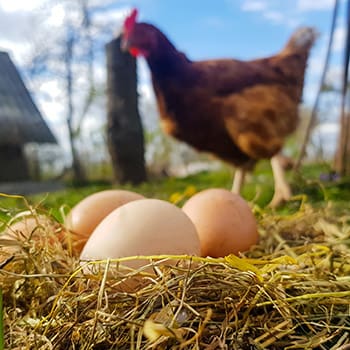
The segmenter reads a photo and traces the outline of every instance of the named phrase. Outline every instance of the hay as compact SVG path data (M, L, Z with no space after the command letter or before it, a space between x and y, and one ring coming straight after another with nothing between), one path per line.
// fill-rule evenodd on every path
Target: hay
M126 259L104 261L100 274L91 275L82 273L83 266L65 249L53 231L46 232L45 239L35 239L35 229L30 238L4 242L0 237L0 255L11 243L17 250L0 261L0 284L3 292L5 348L14 349L243 349L344 349L349 342L350 328L350 282L349 217L331 207L316 210L304 204L295 214L287 216L257 211L261 237L260 242L242 257L229 256L221 259L209 259L181 256L168 256L146 257L150 262L148 268L120 273L120 267Z

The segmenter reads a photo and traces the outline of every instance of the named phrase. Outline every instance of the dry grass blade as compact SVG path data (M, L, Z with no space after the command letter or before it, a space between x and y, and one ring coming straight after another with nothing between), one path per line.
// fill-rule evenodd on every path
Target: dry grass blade
M33 230L29 240L19 234L14 251L11 244L0 239L0 282L3 292L4 342L5 348L20 349L198 349L334 349L346 349L349 343L350 323L350 281L349 216L335 215L331 208L315 210L305 204L299 212L291 216L282 216L260 213L259 219L261 239L258 245L239 258L232 256L220 259L179 256L134 257L89 263L102 269L99 274L84 274L84 266L65 249L52 226L48 225ZM149 260L149 266L136 270L121 270L124 261L136 258ZM35 239L39 232L41 239Z

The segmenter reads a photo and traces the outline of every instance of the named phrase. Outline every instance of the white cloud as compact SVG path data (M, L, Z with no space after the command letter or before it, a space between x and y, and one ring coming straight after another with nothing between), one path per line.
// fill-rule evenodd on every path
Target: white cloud
M151 76L149 68L145 59L143 58L142 58L138 60L138 73L137 71L138 77L138 81L142 84L150 84L151 80Z
M48 17L46 21L48 25L52 26L53 27L59 27L63 25L64 24L65 14L65 10L63 5L62 4L58 4L52 8Z
M315 129L321 133L326 133L324 134L331 133L338 133L339 129L339 125L338 123L330 122L326 122L328 123L324 123L317 126L316 127Z
M155 97L154 93L153 88L149 83L138 84L138 91L142 99L153 102L155 101Z
M323 70L325 61L326 49L326 47L318 49L316 53L315 50L311 52L312 54L308 61L308 70L310 74L320 76Z
M1 8L6 12L14 12L27 11L31 11L37 8L43 4L43 0L29 0L25 1L21 0L10 0L12 1L4 0L0 0L0 8Z
M107 17L109 21L114 21L117 23L123 21L130 14L131 8L132 7L121 7L123 8L118 8L107 10L109 11L97 12L94 16L94 20L105 23L106 21L106 17Z
M105 24L107 22L111 23L114 27L111 27L111 33L115 35L116 36L120 34L122 27L122 25L125 19L130 12L131 8L131 7L126 6L124 7L120 7L115 9L111 9L107 11L103 11L95 13L94 16L94 22L97 26Z
M333 8L334 4L334 0L298 0L297 5L298 10L301 11L310 11L325 10L329 10Z
M144 59L140 59L137 63L138 63L138 92L140 96L139 103L139 108L142 119L143 125L147 131L152 131L157 128L159 123L158 118L158 111L156 103L156 99L154 91L151 82L151 78L149 69Z
M245 0L241 7L241 9L244 11L252 11L252 12L264 10L267 8L267 4L266 1L258 0L249 1Z
M24 12L8 13L3 11L0 6L0 38L4 38L8 40L17 41L23 40L23 35L30 33L32 28L33 16L30 12L26 13Z
M50 127L58 139L61 145L65 145L67 138L67 132L64 120L64 114L65 112L64 103L62 103L62 90L58 82L54 80L50 80L42 83L38 88L37 96L45 96L42 98L37 98L36 102L38 105L40 111L42 112Z
M262 12L262 16L267 20L273 24L278 25L284 25L290 28L294 28L298 26L300 18L296 16L288 16L284 13L280 11L274 10L267 10Z
M267 11L263 13L263 15L266 19L271 20L271 21L276 23L280 23L284 22L285 18L284 14L280 12L276 11Z
M207 17L202 19L201 21L201 25L202 24L206 27L217 29L221 29L226 27L226 22L222 20L222 18L214 16L210 16L212 17Z
M94 68L94 77L95 81L100 82L104 82L106 79L106 68L104 64L99 64L101 65L96 65Z
M20 42L9 40L5 40L7 39L0 38L0 50L3 51L7 52L15 62L16 63L23 62L30 48L30 44L24 42Z
M345 41L346 37L346 27L344 26L340 26L342 27L338 27L335 29L333 41L333 45L332 50L333 48L334 52L339 52L343 50L344 48Z
M300 20L300 15L296 13L295 5L291 5L291 1L285 1L285 5L282 7L280 1L272 0L269 1L265 0L243 0L241 3L241 10L247 12L255 13L260 15L260 16L268 21L273 24L281 25L282 24L288 27L295 27L299 24Z
M335 65L331 67L330 67L326 75L326 84L327 84L337 89L341 89L341 87L343 79L343 67L340 65Z

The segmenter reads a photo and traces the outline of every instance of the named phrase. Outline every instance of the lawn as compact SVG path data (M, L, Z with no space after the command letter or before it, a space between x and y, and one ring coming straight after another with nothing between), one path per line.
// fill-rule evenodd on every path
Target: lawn
M76 204L85 197L92 193L111 188L125 189L139 193L149 198L155 198L173 201L180 206L187 197L186 191L189 187L196 192L209 188L216 187L230 189L232 184L233 173L229 168L214 172L205 172L181 178L170 177L162 179L151 180L138 186L125 185L119 186L106 183L92 183L88 186L75 186L67 185L66 190L29 196L25 198L20 198L0 195L0 219L5 222L19 211L23 210L29 204L47 210L59 221L63 221L63 216ZM295 210L298 206L300 195L305 195L304 199L316 206L322 206L328 201L336 202L340 206L346 205L350 198L350 183L348 179L333 181L321 181L321 178L330 174L330 166L326 164L310 164L303 167L301 172L296 174L292 172L286 173L292 186L296 199L280 207L277 211L288 213L289 210ZM265 209L273 194L273 181L270 167L267 162L260 162L252 175L248 178L241 194L248 202ZM178 200L182 196L183 200Z

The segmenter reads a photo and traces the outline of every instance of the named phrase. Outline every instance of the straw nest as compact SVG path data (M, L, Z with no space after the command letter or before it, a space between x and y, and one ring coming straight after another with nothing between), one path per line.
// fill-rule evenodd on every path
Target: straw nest
M1 258L0 281L3 297L3 328L5 348L10 349L345 349L350 342L350 282L349 217L330 208L316 210L304 204L295 214L286 216L256 211L260 229L261 242L243 256L215 259L181 256L148 257L151 269L119 272L124 259L104 261L100 273L91 275L82 272L84 268L57 239L60 228L56 222L45 225L40 222L25 240L18 231L18 240L6 241L0 237L0 254ZM169 263L170 259L178 261L175 265Z

